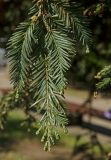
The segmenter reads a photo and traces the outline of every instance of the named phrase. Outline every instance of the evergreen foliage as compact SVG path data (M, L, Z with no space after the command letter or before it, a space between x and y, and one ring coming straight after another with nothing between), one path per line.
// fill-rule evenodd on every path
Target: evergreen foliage
M98 76L95 76L96 80L97 78L99 82L98 82L96 86L98 91L106 91L110 89L111 85L111 66L110 65L105 67L96 75Z
M86 52L89 52L89 47L92 43L90 30L88 28L88 23L86 19L83 15L83 11L81 7L77 3L64 0L35 0L32 7L29 12L29 17L26 21L22 23L17 27L16 31L9 40L8 45L8 57L10 68L10 74L11 82L14 88L14 101L12 95L11 99L12 105L23 106L26 113L32 118L32 111L37 114L41 114L41 118L38 121L34 116L34 120L38 122L37 125L38 127L37 134L42 133L42 137L41 141L45 142L44 150L50 150L52 144L54 144L55 140L59 138L58 131L61 126L65 131L65 126L67 123L66 112L64 102L64 90L67 84L67 80L65 76L66 72L70 68L72 60L76 53L76 49L80 44L86 48Z

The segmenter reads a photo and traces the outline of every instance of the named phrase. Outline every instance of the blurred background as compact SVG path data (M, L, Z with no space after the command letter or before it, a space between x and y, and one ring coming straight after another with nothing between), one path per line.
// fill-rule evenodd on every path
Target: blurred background
M107 160L107 155L111 150L111 97L110 90L106 91L101 94L99 94L95 100L94 95L96 81L94 77L101 69L110 64L111 54L111 0L93 0L89 1L85 0L78 0L84 7L84 12L83 14L87 16L90 21L90 27L92 31L94 43L89 54L84 54L84 51L78 51L78 56L72 61L72 66L67 74L67 77L69 81L69 85L65 92L66 100L68 107L68 115L69 123L68 127L69 133L65 134L60 130L61 136L60 142L57 142L51 153L45 152L39 138L35 135L35 131L32 127L32 131L29 130L27 124L26 126L22 126L21 122L26 118L22 111L18 110L13 111L9 114L7 122L4 129L0 131L0 160L68 160L72 159L77 160ZM26 19L28 11L31 5L31 0L0 0L0 97L8 93L12 87L9 81L9 76L7 60L6 55L6 44L8 39L15 29L18 23Z

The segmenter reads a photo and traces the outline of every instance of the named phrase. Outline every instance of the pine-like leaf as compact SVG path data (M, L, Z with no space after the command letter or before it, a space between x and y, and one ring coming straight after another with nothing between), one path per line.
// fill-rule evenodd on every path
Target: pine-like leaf
M111 85L111 66L110 65L105 67L103 67L105 68L101 70L97 75L97 76L94 77L100 81L96 84L96 86L97 90L100 91L105 91L110 89Z
M25 22L20 24L16 30L17 31L13 34L8 43L8 51L9 49L8 55L10 66L10 73L11 81L15 88L17 87L21 89L22 89L25 84L25 81L27 81L27 75L30 64L30 56L33 50L32 48L32 44L35 43L35 39L33 34L35 26L35 24L30 21L29 22Z
M33 2L33 5L30 9L28 15L31 16L37 15L37 14L39 10L39 9L36 2Z
M37 85L36 98L37 100L33 106L37 106L38 113L43 113L41 112L45 111L41 119L39 124L40 126L39 130L36 132L39 133L40 131L44 131L43 134L42 139L43 140L40 140L45 142L45 149L51 150L50 149L51 146L54 142L56 138L57 140L58 130L60 127L64 127L67 123L65 112L61 98L62 97L59 93L59 91L57 87L54 83L53 81L52 66L52 62L51 55L47 55L49 56L41 57L40 56L37 66L37 68L35 76L35 80Z
M53 69L53 76L55 84L57 85L60 91L64 90L64 89L66 85L66 81L67 81L65 77L65 74L68 69L69 69L71 64L71 60L75 52L74 43L66 34L59 32L61 31L52 30L51 31L47 33L46 38L46 47L49 51L51 56L51 65Z
M92 43L91 33L89 29L88 28L88 21L87 21L85 16L83 16L83 11L82 13L83 9L80 6L75 3L61 2L55 2L55 9L56 13L64 22L67 28L68 28L73 31L71 33L73 34L74 38L78 41L82 42L83 47L85 45L86 47L91 45Z

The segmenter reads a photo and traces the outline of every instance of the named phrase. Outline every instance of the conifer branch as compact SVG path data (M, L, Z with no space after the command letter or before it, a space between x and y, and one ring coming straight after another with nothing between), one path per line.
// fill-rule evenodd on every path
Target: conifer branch
M71 65L71 61L75 54L77 46L76 45L81 42L83 46L88 47L91 43L91 34L87 27L87 23L86 18L82 14L81 6L80 8L76 3L71 4L67 1L63 0L35 0L33 6L29 12L29 16L28 20L20 24L17 28L15 33L13 34L8 43L8 56L10 67L10 73L11 81L14 87L14 93L16 93L14 104L18 103L18 107L23 108L24 111L31 119L30 110L32 115L33 109L36 115L40 114L42 117L38 124L39 124L37 133L41 132L43 136L41 141L44 141L45 145L44 148L50 151L51 145L59 138L58 131L60 127L64 128L67 123L66 112L64 105L64 95L63 95L67 82L65 75L67 71ZM74 34L71 37L69 33ZM37 120L34 118L35 122Z

